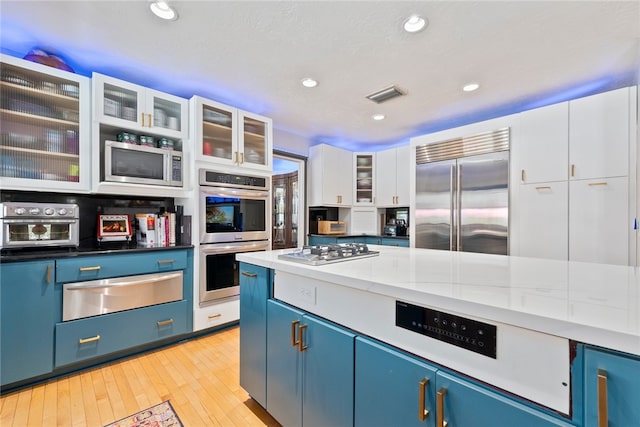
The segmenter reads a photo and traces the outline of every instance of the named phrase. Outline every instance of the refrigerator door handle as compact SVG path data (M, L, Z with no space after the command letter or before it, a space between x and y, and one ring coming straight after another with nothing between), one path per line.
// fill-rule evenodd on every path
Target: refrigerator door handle
M456 190L457 202L456 211L457 215L456 232L457 239L456 250L458 251L462 251L462 239L461 241L462 225L462 190L461 186L462 164L457 164L457 175Z
M450 245L449 250L455 250L454 245L454 234L456 229L456 225L454 221L455 205L455 200L452 194L450 198L450 230L449 235ZM450 192L453 193L455 187L454 176L454 172L455 164L450 165Z

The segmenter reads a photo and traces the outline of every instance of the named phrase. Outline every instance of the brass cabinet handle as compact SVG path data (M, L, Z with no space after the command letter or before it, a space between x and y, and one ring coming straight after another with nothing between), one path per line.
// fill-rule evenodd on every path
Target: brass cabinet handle
M573 163L571 166L571 177L574 177L575 175L575 166Z
M525 171L523 168L521 171L521 182L525 182Z
M443 387L437 392L437 398L436 419L437 417L436 424L437 427L446 427L447 423L444 419L444 398L447 392L447 388Z
M589 183L588 185L593 187L596 186L606 186L608 185L607 182L596 182L592 183Z
M290 339L291 344L293 347L297 346L299 342L296 338L296 333L297 325L298 325L300 321L298 320L293 320L291 324L291 341Z
M238 164L238 152L236 152L238 151L234 152L234 156L235 158L234 163Z
M607 371L600 369L598 370L597 381L598 407L598 427L608 427L608 407L607 384Z
M301 352L305 351L308 347L307 345L304 345L304 330L307 329L308 325L301 325L298 327L299 335L298 346L298 350Z
M173 323L174 323L174 319L170 318L170 319L162 321L160 321L156 322L157 326L159 327L169 325Z
M425 408L426 388L429 382L429 378L423 378L419 383L419 398L418 421L424 421L428 417L429 411Z
M159 260L156 262L160 265L165 264L172 264L176 261L172 259L167 259L169 260Z
M101 269L101 266L94 266L90 267L81 267L78 269L82 272L93 271L97 271Z
M208 319L213 319L222 317L222 314L218 313L219 314L210 315L209 314Z
M152 118L152 114L147 115L149 116L149 122L148 127L150 127L151 129L153 121Z
M51 282L51 278L52 266L50 265L48 265L47 268L46 278L47 284L50 284Z
M240 164L244 164L244 152L241 152L240 155Z
M84 344L92 342L99 341L101 337L99 336L101 335L96 335L96 336L88 338L83 339L79 339L79 344Z
M142 111L141 115L141 119L142 123L141 124L143 128L145 125L145 115Z
M538 190L551 190L551 187L549 186L536 186L535 189Z
M242 271L242 273L241 274L247 277L253 278L257 277L257 274L255 273L251 273L246 271Z

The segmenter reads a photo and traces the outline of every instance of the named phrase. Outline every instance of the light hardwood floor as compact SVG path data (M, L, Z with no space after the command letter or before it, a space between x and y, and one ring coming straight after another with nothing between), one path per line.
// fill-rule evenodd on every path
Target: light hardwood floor
M0 399L0 427L47 426L102 426L168 399L185 426L276 426L280 425L239 386L239 327L234 327L207 336L141 355L4 395Z

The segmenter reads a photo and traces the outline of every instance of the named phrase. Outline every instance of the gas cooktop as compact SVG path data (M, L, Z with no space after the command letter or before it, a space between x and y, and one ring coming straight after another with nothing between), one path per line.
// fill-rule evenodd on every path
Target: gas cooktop
M367 245L363 243L346 243L342 244L336 244L307 246L289 253L279 255L278 258L284 260L297 262L309 265L322 265L326 264L346 261L375 256L379 255L378 251L369 250Z

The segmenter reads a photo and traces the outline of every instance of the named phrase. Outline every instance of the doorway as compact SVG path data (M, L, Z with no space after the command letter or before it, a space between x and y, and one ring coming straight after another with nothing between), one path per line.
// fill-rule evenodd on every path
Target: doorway
M304 205L305 197L305 174L306 158L282 152L274 151L272 184L273 214L272 222L273 226L272 243L272 249L281 249L301 247L304 245L305 229L306 222Z

